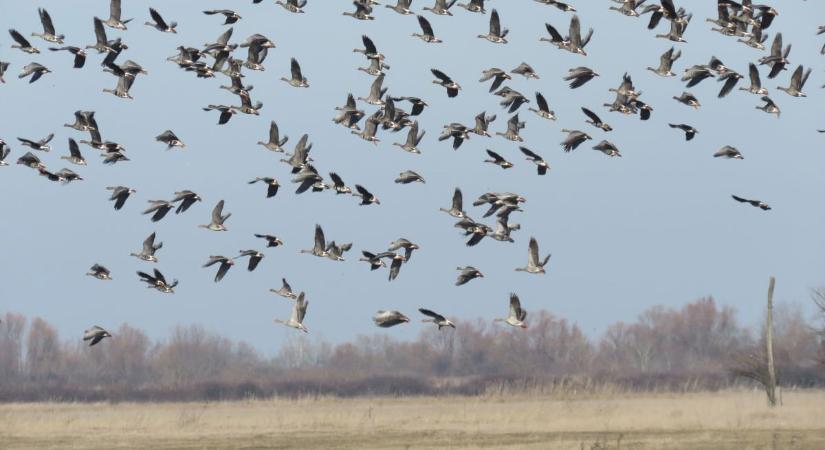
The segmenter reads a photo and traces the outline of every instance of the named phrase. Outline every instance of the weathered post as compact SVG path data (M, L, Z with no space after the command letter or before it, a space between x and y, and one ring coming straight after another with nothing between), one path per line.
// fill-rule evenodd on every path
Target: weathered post
M776 398L776 377L773 348L773 298L775 283L775 278L771 276L769 287L767 305L765 341L766 346L767 366L767 385L765 386L768 399L769 406L773 407L777 405Z

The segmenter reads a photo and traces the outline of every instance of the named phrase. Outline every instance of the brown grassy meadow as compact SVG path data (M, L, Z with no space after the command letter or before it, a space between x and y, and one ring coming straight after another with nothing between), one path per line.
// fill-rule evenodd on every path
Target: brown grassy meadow
M784 392L783 406L769 410L762 393L754 391L730 391L717 393L671 394L614 394L594 396L544 395L493 395L480 397L330 398L281 399L202 403L159 403L81 404L49 403L0 405L0 449L112 449L117 448L198 449L315 448L443 448L682 449L825 449L825 391Z

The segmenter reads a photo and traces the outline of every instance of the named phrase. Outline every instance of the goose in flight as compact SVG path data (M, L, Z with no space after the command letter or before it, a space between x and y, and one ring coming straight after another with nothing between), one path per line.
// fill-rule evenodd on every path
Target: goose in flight
M224 256L209 256L208 260L202 267L206 268L216 264L220 263L218 270L214 278L214 282L218 282L222 280L230 268L234 265L234 261L232 258L228 258Z
M282 278L282 287L278 289L270 289L270 291L278 295L288 299L297 300L297 295L293 291L290 285L285 278Z
M592 148L601 152L608 156L613 157L622 157L621 153L615 145L611 141L603 140Z
M352 194L353 195L361 198L361 202L360 205L380 204L380 200L377 197L362 186L356 183L355 188L357 192Z
M675 51L674 47L671 48L660 56L660 63L657 68L647 67L647 70L651 71L656 74L663 77L674 77L676 74L672 70L673 63L680 58L682 54L681 50Z
M576 9L570 5L557 0L535 0L536 2L550 6L553 6L562 11L567 12L576 12Z
M506 44L508 43L506 37L510 30L501 28L500 19L499 15L496 9L493 9L491 15L489 23L489 30L488 34L478 35L478 38L485 39L493 43ZM483 2L481 8L479 12L483 11Z
M220 9L216 10L207 10L203 11L204 14L209 15L214 15L219 14L225 16L225 21L222 25L230 25L235 23L242 18L239 14L231 10L225 9Z
M35 141L29 139L17 137L17 138L23 146L26 146L36 150L48 152L52 149L49 143L54 137L54 133L50 133L49 135L42 139Z
M238 259L244 257L250 257L247 265L247 271L254 271L260 262L265 256L263 253L256 250L241 250L238 256L233 259Z
M58 44L63 44L65 36L61 34L57 34L51 18L48 12L43 8L38 8L38 12L43 29L43 33L32 33L32 36L39 37L46 41Z
M444 87L447 91L448 97L452 98L456 97L461 89L460 85L454 81L442 71L435 69L431 69L432 74L439 80L433 80L432 83L440 85Z
M156 251L163 247L163 243L162 242L155 244L156 235L155 231L144 240L142 245L142 249L140 253L130 253L130 256L133 256L144 261L157 263L158 259L155 255Z
M18 76L19 79L22 79L31 75L29 82L30 84L35 82L40 79L43 75L47 73L51 73L52 71L46 67L36 62L33 62L26 65Z
M508 316L505 318L498 318L494 319L494 322L503 322L514 327L521 328L527 328L525 321L528 312L522 308L520 302L519 298L515 293L511 293L510 298L508 312Z
M766 96L769 92L767 88L762 87L759 72L757 66L753 63L749 63L749 70L750 86L746 88L744 87L740 87L739 90L747 91L747 92L758 95Z
M125 186L111 186L105 188L112 192L109 200L115 202L114 207L115 210L120 210L124 205L126 201L130 195L136 192L136 190L132 188Z
M176 136L176 134L171 130L166 130L156 137L156 141L161 142L167 144L167 150L176 147L185 148L186 144Z
M401 172L397 178L395 179L395 183L404 184L409 184L415 182L419 182L425 184L426 182L422 176L415 172L411 170L406 170L408 171Z
M403 248L405 250L404 259L405 263L409 261L414 250L421 249L418 245L404 238L400 238L392 242L391 242L388 248L388 251L393 252L399 250Z
M175 207L169 202L165 200L150 200L147 202L151 205L141 214L153 214L151 218L151 222L157 222L161 220L166 216L168 212Z
M127 29L126 24L133 20L131 19L122 20L121 18L121 0L110 0L110 17L102 23L114 29L125 30Z
M744 159L744 158L740 151L734 147L729 145L725 145L720 149L712 156L717 157L723 157L729 159Z
M490 124L496 120L497 116L495 115L486 115L486 111L482 111L482 112L475 116L475 128L468 130L468 131L480 136L492 137L488 131Z
M507 125L507 129L505 133L500 132L496 132L496 134L505 138L511 141L518 142L523 142L524 140L519 134L520 130L524 128L526 124L518 119L520 115L516 114L508 120Z
M389 328L400 324L409 322L410 320L408 317L398 311L392 310L380 310L374 315L373 320L376 325L383 328Z
M23 165L30 168L37 169L45 169L45 165L41 162L39 158L30 152L28 152L16 160L16 163Z
M155 9L150 7L149 10L153 22L145 22L145 25L150 26L162 32L171 33L177 33L176 28L178 22L172 21L167 23L160 14Z
M421 154L421 152L418 148L418 145L423 138L427 130L422 130L419 134L419 125L418 121L413 121L413 122L409 129L406 141L403 144L399 143L393 143L393 145L399 147L403 150L410 153L417 154Z
M301 68L298 62L295 58L291 58L291 78L289 79L282 77L281 80L287 82L291 86L295 87L308 88L309 86L307 78L302 75Z
M685 124L668 124L670 128L678 129L682 130L685 134L685 140L688 141L692 140L698 132L695 128L689 125Z
M10 65L10 63L8 62L0 61L0 83L5 83L4 75L8 69Z
M433 7L426 7L422 8L431 12L438 15L446 15L450 16L454 15L448 10L456 3L457 0L435 0L435 3Z
M579 88L595 77L600 76L598 73L587 67L582 66L570 69L569 69L567 75L563 79L570 82L569 87L573 89Z
M373 253L369 251L363 250L362 251L363 258L359 258L359 261L363 261L370 264L370 270L373 271L386 266L382 258L390 256L389 252L379 253Z
M469 3L463 4L465 3L457 3L456 7L457 6L463 8L469 12L479 13L486 14L486 11L484 7L484 0L470 0Z
M170 203L175 203L180 202L176 210L176 214L180 214L186 211L194 204L198 202L202 201L201 197L196 193L190 190L183 190L174 192L174 197Z
M419 25L422 31L421 33L412 33L412 36L418 38L427 43L442 43L443 41L434 35L434 31L429 21L425 17L418 15L417 17Z
M587 123L591 124L597 128L601 129L606 132L612 131L612 127L608 124L604 123L594 112L585 107L581 107L582 112L588 117Z
M499 154L487 148L486 153L493 159L487 159L483 161L486 163L490 163L498 166L504 169L512 168L513 164L505 159Z
M410 9L412 0L397 0L396 5L384 5L388 8L391 9L397 13L403 15L411 15L416 14Z
M497 67L493 67L482 72L482 76L479 82L485 82L492 79L493 81L489 89L491 93L495 91L502 85L505 80L511 80L512 78L507 72Z
M732 194L732 198L738 202L743 203L747 203L753 206L761 209L767 211L772 209L768 204L762 201L758 200L754 200L746 199Z
M286 0L286 2L279 0L275 3L281 6L288 11L294 13L305 13L302 8L306 6L308 0ZM258 3L263 0L254 0L253 3Z
M113 336L107 331L99 326L96 325L91 328L84 331L83 341L89 341L89 345L90 347L95 345L105 338L110 338Z
M455 268L460 272L457 279L455 283L456 286L461 286L476 278L483 278L484 276L479 270L471 266L466 266L464 267L459 267Z
M294 328L307 333L308 330L303 323L308 305L308 302L305 298L305 293L301 291L298 295L293 305L292 313L289 320L285 321L275 318L274 322L282 324L286 326Z
M320 225L316 224L315 228L314 241L314 246L312 249L308 250L305 249L300 251L300 253L305 253L320 257L327 257L328 254L326 249L326 245L324 233Z
M354 12L348 12L350 11L343 12L343 15L352 17L358 20L373 20L376 18L371 15L373 8L370 4L371 0L355 0L352 2L356 9Z
M9 33L16 44L12 44L10 48L17 48L26 53L32 54L36 54L41 53L39 49L31 45L31 43L21 34L17 30L13 29L9 29Z
M257 238L263 239L267 241L267 248L271 248L276 247L283 245L283 241L279 238L277 236L265 234L257 234L257 233L253 235Z
M529 242L528 253L528 263L526 267L514 269L517 271L533 274L545 274L545 267L549 260L552 254L548 254L542 261L539 257L539 249L537 241L534 237L531 237Z
M423 323L433 323L437 326L439 331L444 327L451 327L455 329L454 323L447 319L443 316L431 310L423 308L419 308L419 312L430 318L422 320Z
M406 262L406 258L402 255L396 253L390 252L386 252L381 255L387 255L391 258L391 262L388 279L390 282L396 279L399 275L402 264Z
M343 180L338 174L334 172L329 173L331 179L333 180L333 188L336 192L336 195L341 194L351 194L352 192L350 187L346 186Z
M555 112L549 109L549 105L546 99L540 92L536 92L535 95L537 103L538 109L527 108L532 112L545 119L552 120L556 120Z
M85 51L79 47L69 46L65 46L61 47L49 47L49 51L67 51L74 55L73 68L78 69L84 67L87 55Z
M756 106L755 108L763 111L769 114L775 114L779 118L781 114L781 110L770 97L766 96L762 96L761 100L766 103L762 106Z
M382 74L375 79L371 85L370 92L367 98L362 97L358 97L358 99L372 105L380 106L384 106L385 102L382 98L385 93L387 92L387 88L382 88L382 86L385 76L386 75Z
M539 155L533 152L529 149L523 146L518 147L522 153L526 156L526 159L531 161L535 163L537 167L537 171L538 175L545 175L550 168L550 165Z
M510 73L521 75L528 79L539 79L540 77L530 65L525 62L521 62L517 67L510 71Z
M146 283L148 288L153 288L163 293L174 294L174 289L178 284L178 280L174 280L171 284L167 282L163 274L158 269L154 269L154 275L150 275L144 272L138 271L137 273L141 280Z
M266 198L270 198L274 197L277 193L280 186L279 182L275 178L269 177L256 177L256 178L248 182L248 184L254 184L260 181L264 183L267 187Z
M102 280L112 280L112 278L109 269L99 264L94 264L90 269L90 271L85 275L91 276L97 279Z
M674 96L672 98L677 101L693 108L698 109L701 105L697 98L692 94L686 91L678 97Z
M211 216L211 222L206 225L199 225L200 228L205 228L211 231L227 231L227 229L224 225L224 222L233 214L229 213L225 215L222 214L224 204L224 200L220 200L216 205L213 210Z
M463 209L463 198L462 191L457 187L454 192L452 199L452 205L450 209L440 208L440 211L446 212L451 216L457 218L463 218L467 217L467 213Z
M789 87L777 87L777 89L781 90L794 97L808 97L802 90L808 79L813 69L809 68L803 73L804 69L802 65L799 65L792 75L791 81Z

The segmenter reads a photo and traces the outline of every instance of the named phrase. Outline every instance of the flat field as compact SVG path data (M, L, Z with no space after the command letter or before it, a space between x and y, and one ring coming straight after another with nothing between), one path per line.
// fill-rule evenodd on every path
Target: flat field
M553 396L531 395L468 397L357 398L353 399L325 398L284 399L199 403L0 404L0 449L268 449L272 448L327 449L345 448L362 449L405 448L650 449L825 449L825 391L785 391L782 406L768 409L763 394L752 390L711 393L679 394L615 394L599 396Z

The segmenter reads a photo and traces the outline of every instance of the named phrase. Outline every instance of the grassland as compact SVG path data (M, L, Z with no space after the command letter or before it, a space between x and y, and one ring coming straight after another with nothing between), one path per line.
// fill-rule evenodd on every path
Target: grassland
M0 404L0 449L262 449L266 448L335 449L421 448L632 449L825 449L825 391L784 392L783 406L769 410L760 392L733 392L686 394L613 394L609 396L548 396L534 395L427 398L363 398L351 399L321 398L260 400L222 403L98 404Z

